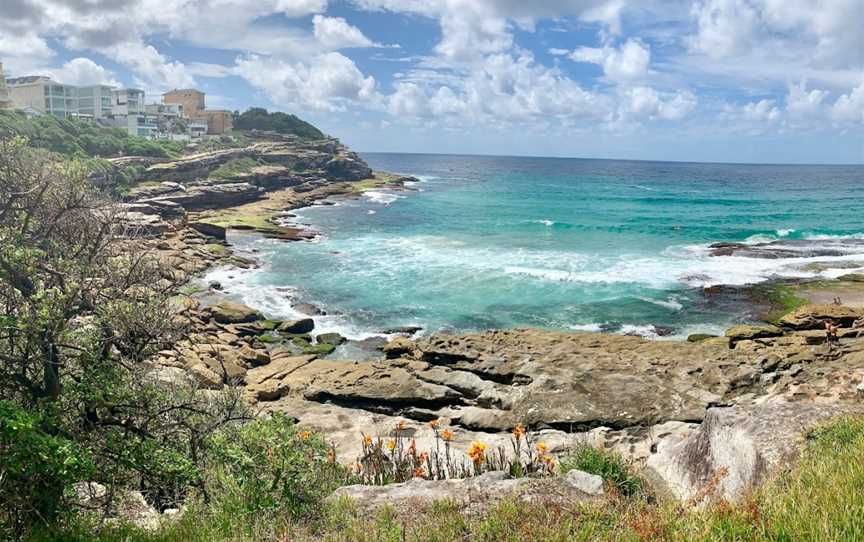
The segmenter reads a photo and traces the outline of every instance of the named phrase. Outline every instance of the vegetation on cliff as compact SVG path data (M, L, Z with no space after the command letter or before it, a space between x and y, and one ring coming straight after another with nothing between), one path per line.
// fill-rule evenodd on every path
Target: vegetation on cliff
M166 140L149 140L145 138L129 135L126 131L119 128L107 127L94 122L76 119L60 119L50 115L46 115L30 118L21 113L10 111L0 111L0 137L8 138L14 136L26 137L33 147L42 148L69 157L81 158L96 157L110 157L123 155L168 158L177 157L185 144Z
M304 139L316 139L323 138L324 134L316 127L292 114L280 112L269 112L263 108L251 108L242 113L234 112L234 128L238 130L251 130L272 131L282 134L292 134Z

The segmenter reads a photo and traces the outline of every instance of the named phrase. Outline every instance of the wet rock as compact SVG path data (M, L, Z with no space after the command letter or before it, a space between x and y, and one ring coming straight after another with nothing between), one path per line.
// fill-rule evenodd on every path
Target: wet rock
M327 344L335 346L338 346L346 342L348 340L346 338L338 333L325 333L317 335L316 339L317 343L322 344Z
M280 324L278 328L280 332L291 334L302 334L309 333L315 329L314 321L310 318L303 319L290 321L285 321Z
M317 316L326 315L327 313L323 310L316 306L312 304L303 302L296 302L292 306L295 310L303 314L310 316Z
M382 330L382 333L389 335L397 334L401 335L412 336L423 330L422 326L399 326Z
M717 335L702 333L694 333L696 334L691 334L687 337L686 341L692 343L699 342L717 337Z

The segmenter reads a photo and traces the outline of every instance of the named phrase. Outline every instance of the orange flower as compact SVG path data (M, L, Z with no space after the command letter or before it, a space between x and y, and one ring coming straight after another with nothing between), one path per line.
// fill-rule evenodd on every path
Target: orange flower
M400 430L404 430L406 426L405 422L400 420L397 424L396 429L402 431Z
M448 429L444 429L441 433L441 438L446 441L448 442L452 441L453 437L453 432Z
M526 431L525 427L523 424L519 423L520 424L517 424L512 433L517 441L519 440L525 435Z
M468 455L474 463L481 463L485 461L485 453L486 445L481 442L474 442L471 446L468 451Z
M422 467L418 467L413 470L413 476L416 477L421 478L425 476L425 471Z
M299 437L303 440L308 440L311 436L311 432L309 431L302 431L299 433Z
M437 420L437 419L428 422L429 427L433 429L437 429L440 424L440 420Z
M386 447L392 452L396 447L396 440L394 439L389 439L386 443Z
M372 437L369 435L363 435L363 441L364 447L371 446L372 442Z
M333 448L329 448L327 454L328 462L333 463L335 463L336 457L335 451Z
M547 453L548 449L545 443L541 442L538 442L536 446L537 452L542 455Z

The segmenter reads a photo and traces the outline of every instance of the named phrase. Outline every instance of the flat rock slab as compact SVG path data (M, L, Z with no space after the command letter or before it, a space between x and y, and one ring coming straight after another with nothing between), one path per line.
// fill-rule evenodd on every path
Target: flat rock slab
M363 510L374 511L386 506L402 512L408 512L417 508L431 505L437 501L445 501L463 510L479 511L505 499L514 499L527 502L554 503L563 505L600 498L603 494L603 483L601 477L578 471L572 471L564 476L541 478L520 478L510 479L502 472L491 472L472 478L433 481L421 479L415 479L408 482L380 486L358 485L341 487L330 496L330 500L351 499Z

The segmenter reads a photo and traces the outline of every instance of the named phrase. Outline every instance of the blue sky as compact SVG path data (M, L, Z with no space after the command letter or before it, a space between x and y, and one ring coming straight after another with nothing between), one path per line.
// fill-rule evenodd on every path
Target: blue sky
M106 0L3 0L0 4L0 56L8 75L48 74L70 84L105 83L144 88L152 101L169 88L194 86L207 92L208 106L235 109L259 106L296 113L361 151L433 152L748 162L864 163L864 3L859 0Z

